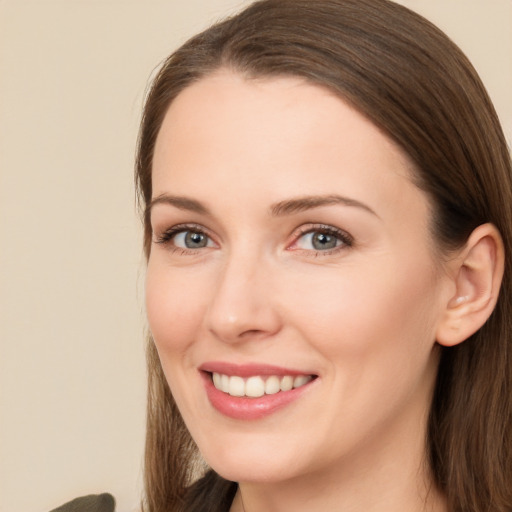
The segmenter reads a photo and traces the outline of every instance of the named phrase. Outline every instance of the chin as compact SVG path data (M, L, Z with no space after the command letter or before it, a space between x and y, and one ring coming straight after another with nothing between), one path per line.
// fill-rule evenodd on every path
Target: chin
M281 481L293 478L294 474L289 474L289 467L285 470L281 467L273 466L269 467L267 460L266 463L250 463L216 464L210 466L221 476L227 480L238 482L265 483L277 483Z
M204 455L206 462L221 476L229 481L244 482L273 483L293 478L298 472L297 450L291 450L294 455L288 454L289 450L278 449L264 448L255 439L251 446L245 446L238 449L229 444L217 446L215 452L208 450Z

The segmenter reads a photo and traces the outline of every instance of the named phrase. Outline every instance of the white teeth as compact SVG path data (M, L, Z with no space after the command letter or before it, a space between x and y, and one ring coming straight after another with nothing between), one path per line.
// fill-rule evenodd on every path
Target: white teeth
M294 388L300 387L311 381L313 377L309 375L291 376L269 376L266 379L260 376L251 376L245 380L241 377L237 376L230 376L213 372L212 377L213 383L216 388L235 397L240 397L245 396L255 398L260 397L266 394L274 394L280 391L288 391Z
M304 385L311 380L311 377L309 376L296 376L293 383L293 387L296 388L300 387Z
M226 393L229 393L229 376L225 375L226 374L221 374L220 384L220 388L217 389L219 389Z
M292 376L286 376L284 377L283 377L280 383L280 387L281 391L288 391L292 389L294 380Z
M265 384L262 378L257 376L248 378L245 384L245 395L251 397L262 397L265 393Z
M265 383L265 394L274 394L280 391L280 379L276 376L272 376L268 378L267 379Z
M243 379L243 378L237 376L233 376L229 378L229 393L230 395L240 397L245 395L245 383Z

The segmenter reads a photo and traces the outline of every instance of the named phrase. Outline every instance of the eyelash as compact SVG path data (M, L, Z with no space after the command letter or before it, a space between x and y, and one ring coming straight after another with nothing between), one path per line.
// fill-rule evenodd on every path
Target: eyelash
M354 238L347 232L329 225L319 224L315 225L309 225L300 227L292 245L297 245L301 238L308 234L314 234L316 233L334 237L341 243L334 248L322 250L306 249L297 248L291 250L299 250L312 257L323 256L328 256L351 247L354 245Z
M181 225L176 225L157 236L155 243L169 246L169 249L173 252L178 252L181 254L187 254L194 253L201 249L184 248L175 246L170 244L175 236L181 233L191 232L203 235L211 240L212 238L202 226L194 224L183 224Z
M294 236L294 242L287 247L293 250L301 251L313 257L331 255L345 249L353 246L354 242L353 237L345 231L329 225L318 224L314 225L302 226ZM193 254L203 248L198 249L177 247L170 244L174 237L181 233L191 232L203 235L212 241L212 238L202 226L195 224L185 224L173 226L156 237L155 243L164 245L168 245L172 252L178 252L181 254ZM314 250L297 248L293 248L299 241L303 237L308 234L313 234L316 233L334 237L341 243L334 248L323 250Z

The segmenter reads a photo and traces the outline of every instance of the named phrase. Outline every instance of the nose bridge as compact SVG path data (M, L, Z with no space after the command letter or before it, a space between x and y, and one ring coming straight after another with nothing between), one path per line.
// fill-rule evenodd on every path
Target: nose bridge
M227 255L216 283L216 289L212 291L212 297L206 317L208 329L218 338L227 342L235 342L246 338L250 335L259 336L265 336L276 332L279 328L279 318L272 299L271 272L269 263L254 251L237 248Z

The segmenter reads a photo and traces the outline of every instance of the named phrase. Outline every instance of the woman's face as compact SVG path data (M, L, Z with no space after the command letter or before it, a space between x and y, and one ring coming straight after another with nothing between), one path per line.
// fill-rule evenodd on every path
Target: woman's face
M426 195L411 182L411 165L404 153L369 121L327 90L293 78L250 80L221 71L186 88L171 105L159 134L154 155L151 219L153 238L147 273L147 310L149 323L169 385L185 421L206 461L225 478L241 481L273 482L334 469L355 471L392 453L422 454L426 419L437 366L436 329L452 288L436 257L429 231L430 209Z

